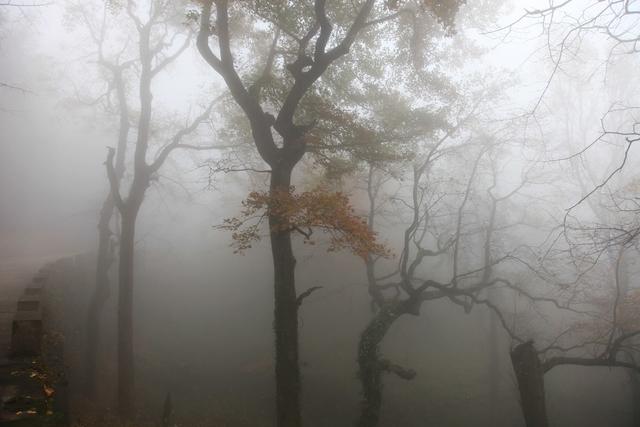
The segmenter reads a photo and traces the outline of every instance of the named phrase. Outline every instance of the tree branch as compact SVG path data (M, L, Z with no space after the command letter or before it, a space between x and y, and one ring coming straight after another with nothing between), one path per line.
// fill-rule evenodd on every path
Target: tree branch
M181 144L182 139L196 130L198 126L206 120L210 115L214 105L223 96L221 95L212 102L209 105L206 109L187 126L179 130L174 136L169 144L162 149L153 163L149 167L150 172L154 172L158 170L166 160L168 156L174 149L179 148L204 149L211 149L211 147L201 147L185 144Z
M262 158L272 167L278 163L280 156L271 132L272 119L269 119L260 106L257 99L251 96L245 88L233 65L233 59L231 54L228 21L227 0L220 0L216 2L216 26L221 58L217 57L211 50L208 41L211 34L211 9L213 0L205 0L201 16L200 28L197 39L197 47L203 58L225 81L234 99L245 113L249 120L255 145Z
M382 359L379 363L381 370L394 374L400 378L406 380L411 380L415 378L417 374L415 370L402 367L398 365L392 363L386 359Z
M589 366L618 367L628 368L640 372L640 366L630 362L624 362L615 360L595 358L571 357L560 356L556 357L553 357L545 361L542 365L543 370L545 373L557 366L564 365Z
M308 289L299 295L296 299L297 306L301 306L303 302L304 299L311 295L315 291L324 288L321 286L315 286Z
M189 46L193 32L190 31L183 42L183 44L172 54L166 57L153 68L152 67L151 74L152 76L155 75L178 58L187 48Z
M115 154L115 149L112 147L107 147L108 152L107 154L107 158L104 164L105 164L107 171L107 175L109 180L111 192L112 197L116 205L121 212L124 210L124 203L120 194L119 182L114 166L113 162Z

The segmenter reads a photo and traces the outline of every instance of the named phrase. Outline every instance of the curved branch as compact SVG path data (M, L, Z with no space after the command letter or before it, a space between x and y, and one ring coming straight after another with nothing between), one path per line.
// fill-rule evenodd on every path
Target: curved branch
M383 359L379 361L380 370L388 372L394 374L400 378L406 380L411 380L415 378L417 374L415 370L403 367L392 363L388 359Z
M303 302L303 300L309 296L314 292L318 290L324 288L321 286L315 286L308 289L302 293L296 298L296 302L297 306L301 306Z
M107 147L108 152L107 154L107 158L104 164L105 164L110 185L111 194L116 205L121 212L123 211L125 206L120 193L119 181L117 175L114 165L115 148L111 147Z

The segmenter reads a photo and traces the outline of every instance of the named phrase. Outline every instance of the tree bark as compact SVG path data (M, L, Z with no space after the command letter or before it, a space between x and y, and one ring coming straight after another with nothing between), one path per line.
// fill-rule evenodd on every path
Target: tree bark
M361 335L358 346L358 361L359 371L358 376L361 383L362 393L362 399L360 413L355 426L362 427L374 427L378 425L382 399L382 390L383 386L382 382L383 366L379 353L379 347L386 334L393 323L399 316L393 309L387 308L382 308L370 322Z
M102 207L98 226L99 234L95 284L95 288L89 304L87 316L87 322L85 352L85 394L91 399L95 398L97 391L96 383L97 367L97 360L100 338L100 318L105 304L110 294L110 284L108 273L113 260L112 252L111 231L109 224L113 215L115 205L112 197L108 196Z
M544 384L544 372L539 359L532 342L529 341L516 346L511 353L511 359L519 389L522 409L525 421L527 427L548 427L546 408Z
M263 111L257 93L246 89L234 66L229 27L228 0L215 1L215 34L218 40L219 57L209 47L209 38L212 34L212 24L211 19L213 0L203 1L197 45L202 56L207 62L225 81L232 95L247 116L256 148L262 158L272 168L270 191L289 191L292 170L306 152L305 133L314 125L298 126L294 124L294 117L301 101L307 92L333 62L347 54L359 32L364 28L375 1L367 0L359 8L359 12L341 41L327 53L326 48L332 29L326 14L324 1L315 1L314 8L317 21L322 21L305 42L301 41L299 59L287 66L295 81L287 93L276 117ZM295 287L295 258L292 251L290 230L280 226L282 220L269 213L270 236L274 269L274 326L276 338L276 407L278 427L297 427L301 426L300 401L300 376L298 362L298 304ZM302 61L307 44L318 30L311 66L305 70ZM272 128L282 137L283 143L280 148L273 139ZM278 40L276 36L269 57L273 57ZM264 74L269 74L271 66L268 59Z
M293 252L290 231L286 230L281 224L282 219L270 214L269 219L271 244L274 270L274 320L276 359L275 367L276 381L276 401L277 423L278 427L297 427L301 426L300 401L300 381L298 335L298 305L295 286L295 266L296 262ZM292 167L281 166L272 170L270 190L272 194L276 191L289 191L291 180Z
M135 389L134 372L133 335L133 290L135 227L138 213L149 185L150 171L146 161L151 124L152 104L153 97L151 90L153 57L150 46L150 36L152 21L138 27L139 37L139 47L141 68L139 88L140 110L140 116L138 120L136 146L134 154L134 175L127 200L120 203L120 207L122 226L120 239L119 264L118 325L118 383L117 392L118 412L121 420L127 421L133 418L135 409L134 394Z
M122 211L122 226L119 253L119 282L118 305L118 379L117 396L119 416L123 419L132 420L134 413L134 369L133 346L133 284L134 262L135 225L137 211L129 208Z
M500 363L500 356L499 347L500 347L498 331L499 326L497 317L493 311L488 310L489 322L489 364L488 368L489 382L489 402L490 418L492 425L499 425L498 418L500 406L500 373L499 369ZM495 301L495 294L494 290L489 290L489 294L493 294Z
M632 426L636 427L640 427L640 380L638 377L638 373L630 369L628 373L631 387L632 413Z
M110 294L109 270L113 262L113 243L111 239L112 233L109 225L116 207L115 201L111 190L103 202L98 225L98 247L95 286L88 308L85 350L85 393L90 398L95 398L97 393L97 361L100 343L101 325L101 315ZM123 78L123 68L114 66L109 67L113 72L113 85L115 86L118 99L119 117L119 131L114 170L116 181L119 183L124 173L125 167L125 154L130 126L125 84Z

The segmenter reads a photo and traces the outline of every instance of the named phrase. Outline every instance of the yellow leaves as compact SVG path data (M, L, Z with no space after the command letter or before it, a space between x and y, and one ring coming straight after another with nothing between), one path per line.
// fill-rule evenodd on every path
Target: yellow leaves
M376 255L386 257L390 257L390 251L376 240L376 234L367 226L366 221L355 213L346 194L339 192L332 192L322 188L296 194L292 187L289 191L251 192L244 202L240 217L226 219L220 228L231 230L236 254L250 248L252 243L260 239L259 224L266 218L270 219L271 233L285 233L296 231L304 236L304 242L311 245L315 244L312 235L314 229L320 229L330 236L328 251L332 252L337 250L348 249L358 256ZM247 224L252 220L256 221L252 224Z

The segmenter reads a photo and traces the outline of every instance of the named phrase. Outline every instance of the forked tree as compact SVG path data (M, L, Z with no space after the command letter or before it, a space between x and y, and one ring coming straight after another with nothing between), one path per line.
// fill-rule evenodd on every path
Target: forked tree
M270 166L270 178L267 213L274 272L274 311L277 426L282 427L297 427L301 425L300 402L300 380L298 344L298 314L299 298L295 285L295 259L291 237L293 230L273 206L273 201L291 198L292 172L313 143L311 138L317 117L307 101L313 93L322 93L322 76L348 73L349 69L363 64L348 61L349 51L365 49L356 42L366 36L367 41L378 44L395 31L403 36L411 32L411 19L427 11L450 24L461 2L454 0L444 2L422 1L402 1L386 2L371 0L329 3L325 0L309 2L284 1L230 2L226 0L203 0L197 46L203 58L223 79L250 125L252 139L262 159ZM249 59L250 66L241 70L234 58L242 55ZM269 40L265 56L254 50L261 45L256 39ZM212 38L218 41L213 48L210 43ZM263 62L251 62L256 58Z
M68 15L80 24L93 43L98 75L106 90L95 97L90 104L103 106L105 113L117 115L115 158L114 165L114 181L119 184L124 174L128 139L131 125L127 71L137 62L127 57L132 54L127 47L127 38L118 39L117 34L123 28L117 28L116 22L124 14L106 3L94 11L86 4L70 4L67 10ZM114 262L117 245L116 232L111 228L116 210L115 201L109 189L99 213L98 224L98 244L96 260L95 285L91 296L87 313L86 336L84 363L84 390L87 396L92 399L96 397L97 387L98 357L101 341L101 320L105 305L111 293L111 284L109 273ZM123 42L114 44L114 38Z
M121 188L123 183L119 177L114 161L116 150L109 147L106 162L107 173L114 205L118 210L121 220L120 234L118 240L118 325L117 360L118 364L117 387L118 412L123 419L131 419L135 414L134 377L134 309L133 304L135 236L136 222L148 188L171 153L176 149L209 150L217 147L190 144L185 140L207 121L213 107L214 101L196 117L165 140L160 142L152 136L153 122L153 81L186 50L190 43L192 34L184 23L184 10L169 0L152 0L142 3L131 1L126 2L126 12L135 30L136 45L138 49L139 72L136 84L138 91L139 114L136 126L136 135L131 172L132 177L125 194ZM149 161L150 145L158 141L161 145Z
M395 201L394 218L402 218L403 228L398 265L381 267L376 256L368 256L365 261L368 290L375 312L362 333L358 345L358 365L363 399L357 424L361 427L375 427L379 422L383 393L384 374L391 373L407 380L413 379L417 374L414 370L394 364L382 355L380 348L390 329L399 318L406 316L419 316L422 306L432 301L445 299L463 308L467 314L476 306L483 306L494 312L499 308L485 295L487 290L496 287L514 286L505 264L514 262L510 254L516 250L515 241L505 238L504 230L521 225L503 212L518 212L510 202L530 181L526 174L516 183L504 183L497 166L496 153L502 151L501 145L486 139L483 143L469 143L478 135L468 138L456 134L463 122L426 144L424 151L407 166L408 176L400 175L409 187L391 196ZM389 197L383 185L387 180L384 171L372 166L366 179L369 202L368 225L372 230L378 229L381 213L381 206ZM449 177L450 172L461 167L458 161L466 165L467 173L459 171L455 179ZM479 254L478 260L463 255L470 252Z

